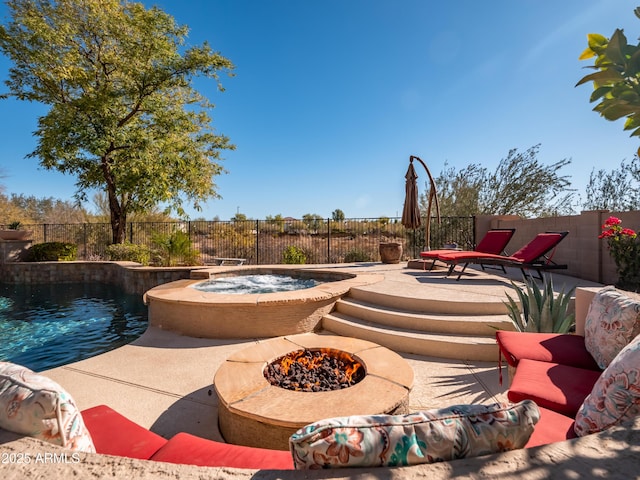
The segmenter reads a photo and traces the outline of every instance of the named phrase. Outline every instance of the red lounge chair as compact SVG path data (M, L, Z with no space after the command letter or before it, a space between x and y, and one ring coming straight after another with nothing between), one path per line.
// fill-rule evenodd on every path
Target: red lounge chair
M505 248L515 233L515 229L489 229L485 235L472 252L479 252L500 255L506 255ZM440 249L438 250L424 251L420 253L421 258L426 259L432 259L433 261L429 269L430 271L432 269L441 254L456 252L460 252L459 250L451 249Z
M448 264L450 269L446 275L450 275L458 264L464 264L457 278L458 281L469 264L490 265L498 266L506 273L505 266L521 268L522 274L526 275L525 270L532 269L537 271L539 278L542 278L541 271L551 269L566 269L568 265L558 265L551 260L552 255L560 241L567 235L568 231L562 232L547 232L538 234L532 240L510 256L506 256L472 251L468 252L456 252L444 253L438 256L438 260Z

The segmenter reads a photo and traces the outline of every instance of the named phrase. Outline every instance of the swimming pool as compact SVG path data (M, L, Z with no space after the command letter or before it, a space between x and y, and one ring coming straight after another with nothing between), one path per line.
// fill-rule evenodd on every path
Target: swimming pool
M131 342L142 334L147 326L147 309L140 295L126 294L116 286L98 283L30 285L9 285L0 283L0 361L8 361L25 366L35 371L41 371L88 358Z

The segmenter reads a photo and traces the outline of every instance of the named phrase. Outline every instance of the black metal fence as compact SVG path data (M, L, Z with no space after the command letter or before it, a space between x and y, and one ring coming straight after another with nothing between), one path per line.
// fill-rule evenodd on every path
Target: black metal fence
M296 220L197 221L161 222L133 222L127 224L127 239L129 243L151 247L160 241L180 232L187 235L192 245L199 253L200 264L212 264L215 258L244 258L247 264L270 264L295 263L290 261L291 254L302 254L305 263L334 263L379 261L378 247L381 242L402 242L405 258L417 258L425 243L425 217L421 228L414 230L405 229L398 218L361 218L336 221L330 219ZM78 258L85 260L108 260L107 249L111 242L111 228L109 223L86 223L82 224L47 224L25 225L21 227L33 231L33 244L54 241L75 243L78 247ZM430 248L438 248L447 243L456 243L463 248L471 248L475 245L474 230L474 217L444 217L440 224L432 217L430 228Z

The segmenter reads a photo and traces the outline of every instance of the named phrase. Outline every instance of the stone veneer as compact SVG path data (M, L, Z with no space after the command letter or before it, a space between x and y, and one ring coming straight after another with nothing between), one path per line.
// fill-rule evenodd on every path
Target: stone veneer
M191 270L204 268L200 266L184 267L145 267L133 262L118 262L100 261L94 262L75 261L71 262L18 262L0 263L0 282L12 284L82 283L87 282L99 282L117 285L128 293L142 295L148 290L158 285L178 280L190 278Z

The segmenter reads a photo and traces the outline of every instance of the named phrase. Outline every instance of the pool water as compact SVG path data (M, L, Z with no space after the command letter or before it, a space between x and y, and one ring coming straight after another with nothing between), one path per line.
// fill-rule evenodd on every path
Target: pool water
M295 278L287 275L263 274L257 274L255 275L244 275L224 277L206 281L195 284L192 287L205 292L231 294L259 294L280 292L297 290L310 288L314 287L320 283L319 281L312 279Z
M111 285L96 283L76 284L18 285L0 284L0 360L20 364L37 372L88 358L129 343L141 335L147 327L147 309L140 295L125 294L120 288Z

